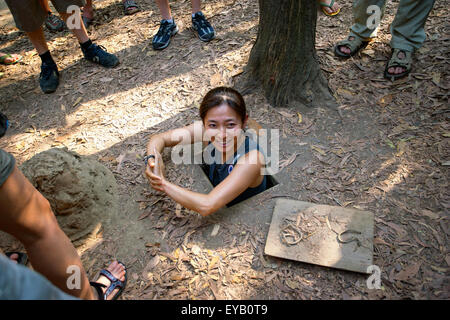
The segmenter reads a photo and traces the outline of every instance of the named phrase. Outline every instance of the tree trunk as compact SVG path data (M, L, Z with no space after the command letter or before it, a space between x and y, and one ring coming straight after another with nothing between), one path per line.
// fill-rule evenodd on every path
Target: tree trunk
M248 87L260 86L271 104L275 107L292 107L299 103L308 106L329 105L333 98L326 79L322 74L318 61L315 48L315 37L317 13L317 2L313 0L259 0L260 16L258 34L255 45L253 46L245 72Z

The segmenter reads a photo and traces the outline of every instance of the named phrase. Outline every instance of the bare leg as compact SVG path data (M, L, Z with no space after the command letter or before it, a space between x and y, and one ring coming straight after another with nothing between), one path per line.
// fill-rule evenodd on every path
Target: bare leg
M49 4L49 0L40 0L41 5L47 13L51 13L52 12L50 7Z
M32 32L26 32L27 35L30 40L37 51L39 55L41 55L46 52L49 51L43 31L42 27Z
M171 11L168 0L155 0L155 1L157 4L161 14L162 19L167 20L171 19L172 18Z
M201 0L193 0L191 1L192 7L192 13L195 13L201 11Z
M10 176L0 188L0 202L2 210L0 214L0 229L14 236L23 243L34 269L43 275L56 286L68 294L85 299L94 299L95 297L77 252L71 242L60 228L48 202L31 184L23 175L16 166ZM67 278L73 274L67 272L67 268L72 265L79 267L81 279L79 289L68 289L67 284Z
M79 18L78 16L80 22L79 24L79 28L73 28L71 29L67 23L67 19L68 19L70 15L66 13L60 13L61 18L62 18L68 27L70 31L74 34L77 39L78 39L79 43L83 43L89 40L89 36L88 35L85 27L83 23L82 24L81 14L79 14Z

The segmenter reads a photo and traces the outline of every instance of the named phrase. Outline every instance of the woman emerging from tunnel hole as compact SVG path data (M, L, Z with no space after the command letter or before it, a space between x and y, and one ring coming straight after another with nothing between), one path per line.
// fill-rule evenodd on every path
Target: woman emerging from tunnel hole
M205 216L215 212L225 205L230 206L266 190L267 178L264 174L265 158L257 143L245 132L248 120L245 103L240 93L232 88L224 87L219 87L209 91L202 100L199 111L201 120L187 126L171 130L151 136L147 146L146 167L145 173L153 189L164 193L183 206ZM161 154L165 147L171 147L196 143L201 141L203 146L202 159L209 178L214 188L207 194L194 192L167 181L164 175L164 165Z

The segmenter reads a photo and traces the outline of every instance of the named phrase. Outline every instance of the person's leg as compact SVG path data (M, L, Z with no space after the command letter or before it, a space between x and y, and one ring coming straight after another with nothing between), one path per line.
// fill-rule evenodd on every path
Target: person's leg
M425 0L421 1L411 0L401 0L395 17L390 30L392 36L391 41L391 49L403 50L397 54L399 59L405 59L406 55L403 51L413 52L421 47L426 39L426 35L424 30L424 26L430 12L434 4L434 0ZM387 73L394 74L400 74L406 71L406 67L390 67Z
M156 3L160 11L161 16L162 20L168 20L172 19L172 15L169 3L169 0L155 0Z
M434 0L424 0L420 1L414 0L401 0L395 17L391 25L390 31L392 36L390 47L408 51L413 51L419 49L423 44L426 38L426 35L424 30L424 26L429 14L432 9L434 4Z
M38 53L42 61L41 68L41 72L39 80L40 86L44 93L50 93L55 92L59 84L59 74L57 66L55 62L52 57L47 45L42 26L36 30L32 32L25 32L30 40Z
M34 269L43 275L59 288L65 292L74 296L86 299L93 299L94 295L77 252L70 241L59 226L48 202L31 184L15 165L12 172L0 188L0 202L2 209L0 216L0 229L12 235L23 243ZM68 266L77 266L80 271L80 288L71 289L67 288L67 281L71 273L67 273Z
M27 35L29 39L32 43L39 55L41 55L44 53L49 51L44 34L43 29L42 27L38 27L40 28L32 32L26 32Z
M157 4L160 11L161 17L162 18L159 29L157 33L152 40L152 45L155 50L161 50L165 48L170 44L170 40L172 36L173 36L178 32L178 28L173 18L168 0L155 0Z
M375 21L376 16L375 15L379 14L379 18L380 24L385 12L385 0L355 0L353 3L353 13L354 23L350 29L350 35L354 35L366 40L376 37L377 33L379 29L379 25L374 26L372 22ZM376 10L370 10L372 6Z
M0 300L75 300L76 298L63 292L38 273L23 266L19 265L11 260L0 254Z
M77 15L76 17L71 17L71 13L60 12L59 14L66 24L67 24L68 28L77 39L79 43L84 43L88 41L89 39L85 26L82 22L82 20L81 13L73 13ZM74 21L78 21L81 23L67 23L67 22L70 16Z
M201 11L201 0L191 0L192 8L192 22L193 28L197 33L200 40L207 42L215 38L215 30L208 21Z
M25 32L40 56L42 60L41 71L39 82L42 90L46 93L54 92L59 84L59 80L58 71L56 65L51 57L43 32L42 25L48 14L38 0L31 1L27 0L5 0L14 18L17 28Z
M200 11L201 11L201 0L193 0L191 1L192 9L192 14L194 14Z
M101 65L104 67L111 68L117 66L119 63L119 59L114 55L109 53L91 41L87 33L85 25L82 21L81 12L80 10L70 11L70 6L76 5L80 8L85 5L83 0L52 0L53 4L55 8L66 23L67 27L75 36L80 44L80 46L85 58L90 61Z
M351 26L350 31L348 38L351 42L355 38L361 39L363 41L368 41L376 36L379 29L379 25L374 27L373 22L375 19L375 14L379 13L380 24L384 15L385 7L385 0L354 0L353 5L353 14L354 24ZM347 55L351 53L351 49L345 45L341 45L336 49ZM370 6L375 6L372 8L379 8L374 11L372 10L368 10Z
M23 175L17 167L13 156L0 148L0 229L14 236L23 243L33 268L62 290L74 296L86 299L98 299L97 291L91 287L82 266L81 261L75 248L59 226L48 202L31 184ZM115 261L106 268L116 279L124 281L126 271L124 266ZM67 271L70 266L78 266L79 274L79 288L69 289L67 285L67 280L72 274ZM107 286L111 283L105 276L101 275L96 282ZM119 289L115 289L108 297L113 297ZM14 260L16 256L9 257Z
M52 13L52 11L49 5L49 0L39 0L41 4L41 5L47 13Z

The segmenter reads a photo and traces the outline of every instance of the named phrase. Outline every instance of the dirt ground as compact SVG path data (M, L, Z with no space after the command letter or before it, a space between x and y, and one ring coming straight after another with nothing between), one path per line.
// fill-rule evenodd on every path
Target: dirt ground
M267 233L251 224L221 222L219 232L228 239L221 246L210 248L202 246L204 238L209 236L214 222L180 208L171 200L152 191L142 175L142 159L149 134L187 124L198 118L197 109L202 96L216 85L232 85L239 79L257 35L258 1L238 0L204 1L204 12L216 30L218 38L207 44L198 40L190 28L190 0L171 1L172 10L180 29L168 48L160 52L152 51L151 40L158 28L160 18L154 1L139 1L142 10L133 16L124 16L120 1L95 1L97 19L89 31L91 39L119 56L121 64L110 71L84 60L75 38L66 31L55 33L45 32L53 56L59 67L62 80L57 91L49 95L42 94L38 84L40 59L24 34L6 24L0 35L0 51L23 54L23 62L13 66L0 65L0 83L1 111L10 117L12 125L6 136L0 140L0 147L13 154L20 165L37 153L56 147L64 147L97 160L112 171L118 184L119 212L103 223L100 232L83 240L78 249L90 278L114 258L121 259L129 268L128 285L121 299L448 299L450 255L448 247L449 231L449 113L448 102L449 76L449 10L445 3L437 0L426 24L427 41L416 54L412 72L408 78L392 83L384 79L382 73L390 53L388 28L393 19L398 1L389 2L378 38L356 57L342 62L333 56L333 45L336 40L344 38L352 21L351 0L340 0L341 13L333 18L318 13L316 48L320 63L339 106L338 112L325 109L275 108L267 103L259 91L244 96L251 116L266 128L280 128L283 136L298 139L299 154L292 159L292 151L280 150L292 183L292 190L299 200L369 210L375 214L374 263L381 268L382 289L367 289L365 275L278 259L263 255ZM196 178L168 163L167 178L185 186L191 186ZM21 249L15 241L2 244L2 250Z

